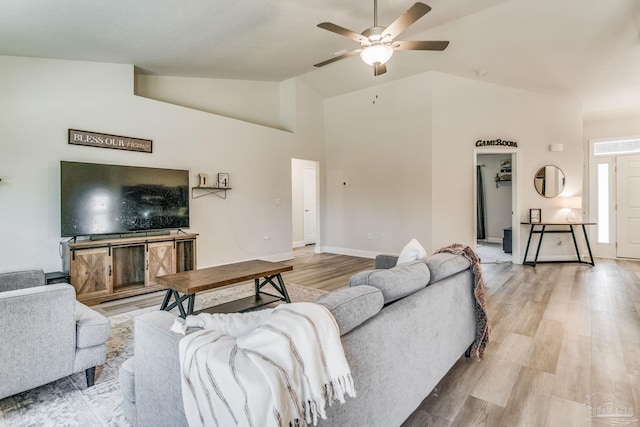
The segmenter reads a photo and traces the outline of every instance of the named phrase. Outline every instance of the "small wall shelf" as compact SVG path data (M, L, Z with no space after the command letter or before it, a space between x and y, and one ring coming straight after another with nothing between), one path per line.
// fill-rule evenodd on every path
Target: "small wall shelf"
M496 188L499 188L499 184L502 183L507 183L505 182L511 183L512 181L511 176L510 174L506 175L502 175L502 177L498 172L495 177Z
M226 192L232 188L208 187L197 186L192 188L192 199L196 199L205 196L210 195L214 195L222 199L226 199Z

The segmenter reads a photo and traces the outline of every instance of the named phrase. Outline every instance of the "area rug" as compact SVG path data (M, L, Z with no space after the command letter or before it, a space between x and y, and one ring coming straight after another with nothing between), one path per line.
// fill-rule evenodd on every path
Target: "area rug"
M509 263L513 262L512 254L504 252L501 244L482 243L478 243L476 249L477 254L481 259L481 264L494 264Z
M0 400L0 427L42 427L75 426L90 427L97 426L130 427L124 416L121 405L122 399L118 378L118 371L123 362L133 355L133 332L135 316L158 310L156 306L110 317L112 329L107 345L107 362L96 370L96 384L92 387L87 389L84 373L75 374L29 391ZM249 296L253 294L253 283L232 287L196 295L195 310ZM290 284L285 284L292 302L313 301L327 292L326 291Z

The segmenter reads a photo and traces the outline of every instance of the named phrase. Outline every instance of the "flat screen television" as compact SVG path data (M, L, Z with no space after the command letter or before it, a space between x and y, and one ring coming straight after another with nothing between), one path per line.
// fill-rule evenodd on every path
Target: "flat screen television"
M181 170L60 161L61 183L61 233L63 237L129 233L162 230L189 228L189 170Z

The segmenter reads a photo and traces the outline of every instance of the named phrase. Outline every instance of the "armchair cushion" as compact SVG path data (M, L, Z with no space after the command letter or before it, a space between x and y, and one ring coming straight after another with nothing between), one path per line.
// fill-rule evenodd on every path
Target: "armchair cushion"
M0 292L16 290L45 285L45 276L43 271L38 269L30 269L32 270L27 270L12 272L6 272L0 273Z
M110 321L104 316L83 304L76 301L75 306L76 330L76 348L86 348L104 344L109 336L110 332Z

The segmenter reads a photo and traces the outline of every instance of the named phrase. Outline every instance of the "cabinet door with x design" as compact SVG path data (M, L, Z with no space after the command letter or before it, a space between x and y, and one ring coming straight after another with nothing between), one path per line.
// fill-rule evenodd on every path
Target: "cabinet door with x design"
M88 297L110 294L112 290L111 259L108 248L94 248L75 252L74 256L74 260L70 265L70 278L71 282L76 289L76 294Z
M148 243L147 250L147 255L145 272L146 278L145 279L146 286L158 285L158 282L154 279L159 276L176 273L175 243L171 241L167 242L162 242Z

